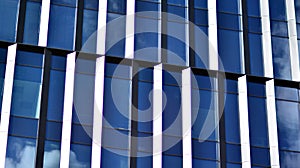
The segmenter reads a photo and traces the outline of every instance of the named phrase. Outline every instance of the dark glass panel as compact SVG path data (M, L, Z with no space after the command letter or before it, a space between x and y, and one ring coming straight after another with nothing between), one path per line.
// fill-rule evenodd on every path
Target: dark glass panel
M298 89L294 88L285 87L279 86L275 86L275 97L279 99L289 100L293 101L297 101L299 100L298 95Z
M70 168L86 167L90 167L91 165L91 159L92 147L90 146L75 144L71 144L70 149L70 157L69 164Z
M278 36L288 37L288 29L287 24L286 22L272 21L271 22L271 35Z
M107 11L110 12L115 13L126 14L126 2L128 1L122 0L108 0L107 5Z
M264 70L262 48L262 39L261 35L253 34L249 33L248 36L249 40L250 58L250 66L251 74L257 76L264 76Z
M231 14L219 13L217 14L218 26L220 28L229 29L233 30L237 30L237 31L241 29L240 26L240 18L241 20L240 16Z
M144 153L140 152L138 152L138 156L140 155L142 156L146 156L144 157L137 157L137 168L152 168L153 166L153 156L152 158L151 154Z
M192 161L193 168L203 167L204 168L219 168L219 163L215 161L208 160L204 160L193 158Z
M207 8L207 0L194 0L194 7L197 8Z
M102 143L103 147L110 147L120 149L129 149L129 132L127 131L123 131L112 129L104 128L102 134ZM126 137L125 139L123 138Z
M251 164L254 165L259 165L267 167L271 166L270 165L270 156L269 149L261 148L259 148L251 147Z
M162 143L163 153L163 154L170 155L177 155L181 156L183 154L182 151L183 153L182 146L183 146L182 142L182 138L180 137L171 136L163 135Z
M240 137L239 118L238 99L238 95L234 94L226 94L226 100L225 104L224 113L225 120L226 142L240 143Z
M113 149L106 148L102 148L101 153L102 157L101 160L105 160L102 162L101 163L101 168L107 168L118 167L122 168L129 167L129 159L128 154L129 156L129 151L125 150Z
M237 163L241 162L241 147L240 145L236 145L226 144L226 161L229 162L233 162Z
M37 137L37 134L38 120L32 119L21 118L15 117L10 117L9 134L14 135L29 137Z
M195 9L194 11L195 13L195 19L194 23L200 25L208 25L208 11L206 10Z
M163 84L180 86L181 84L181 73L178 72L166 71L163 70Z
M140 68L138 74L139 81L144 81L151 82L152 84L153 80L153 69L149 68Z
M24 65L35 66L42 67L43 65L43 54L31 52L18 50L17 53L16 60L16 64L19 65Z
M215 78L210 78L209 76L199 75L194 75L194 78L192 78L192 87L198 89L211 90L215 90Z
M185 6L185 0L167 0L167 3L170 4L182 6Z
M248 82L247 83L247 88L248 86L247 92L248 90L248 95L253 96L258 96L265 97L266 95L265 85L260 83Z
M75 7L77 3L77 0L51 0L51 3L63 5L71 6Z
M46 139L50 140L54 140L59 141L61 140L62 132L62 123L54 122L47 122L46 125Z
M226 79L226 88L227 86L226 91L229 92L234 93L238 93L238 84L237 80Z
M38 41L39 31L40 19L41 3L33 2L27 2L26 7L25 22L24 29L24 33L23 42L26 43L30 44L37 45Z
M85 9L89 9L98 10L99 4L98 6L99 2L98 0L84 0L84 7Z
M172 6L171 5L167 6L167 8L168 16L167 14L168 18L168 20L173 20L174 22L174 20L178 21L183 22L185 17L186 17L186 8L181 7L177 6ZM171 16L173 15L178 15L176 16Z
M286 20L286 11L285 0L269 0L270 16L271 19L278 20Z
M136 10L135 8L136 12L154 11L157 12L159 9L159 4L151 2L143 1L139 1L137 0L136 3Z
M240 13L239 6L242 4L239 4L239 0L217 0L217 11L220 12L226 12L233 13L237 14Z
M54 56L54 54L51 58L51 68L56 69L62 70L66 70L66 57L58 56Z
M300 164L300 153L293 152L281 151L279 152L280 160L280 166L284 168L298 168Z
M97 33L98 15L98 11L90 10L84 10L83 16L82 35L82 48L81 50L85 52L96 53L96 41Z
M256 33L260 33L262 32L261 19L259 18L252 17L248 17L248 26L249 32Z
M8 41L13 42L16 40L16 29L18 13L19 4L19 0L3 0L1 1L0 2L0 39L4 41Z
M152 107L153 98L150 94L153 88L153 83L139 82L138 87L138 122L138 130L144 132L152 132L153 125L152 120L153 116Z
M218 152L218 144L215 142L201 142L197 140L192 140L192 151L193 157L201 158L206 159L218 160L219 159Z
M162 166L164 168L170 168L168 167L177 168L182 168L183 164L183 160L182 157L175 156L163 155L162 158L162 163L163 161Z
M86 144L91 145L92 141L92 127L90 126L86 126L74 124L72 126L71 135L71 139L72 143L82 143Z
M252 1L247 1L247 6L248 16L256 16L260 17L260 0L250 0Z
M110 77L123 78L130 79L131 67L127 65L118 64L110 63L106 63L105 66L105 76Z

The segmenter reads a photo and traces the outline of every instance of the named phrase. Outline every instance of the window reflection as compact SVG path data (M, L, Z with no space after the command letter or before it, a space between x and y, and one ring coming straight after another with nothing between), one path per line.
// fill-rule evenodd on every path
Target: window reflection
M16 29L18 13L19 4L19 0L3 0L1 1L0 2L0 39L4 41L8 41L13 42L16 40Z

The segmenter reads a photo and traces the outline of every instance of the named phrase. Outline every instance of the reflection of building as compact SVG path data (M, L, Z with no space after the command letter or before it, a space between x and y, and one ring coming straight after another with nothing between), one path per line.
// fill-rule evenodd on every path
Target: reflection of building
M1 91L0 154L0 167L156 167L280 167L298 167L300 160L299 56L300 0L219 0L215 1L197 0L135 0L85 0L0 0L0 83ZM161 12L167 12L191 20L195 25L171 16L161 15ZM126 21L124 16L145 11L155 11L159 14L150 14L140 13ZM133 26L136 33L133 37L125 37ZM203 35L199 29L209 36L209 46ZM191 131L187 130L189 123L194 123ZM156 33L160 31L170 34L167 36ZM108 21L116 22L105 27ZM220 59L214 54L216 50L219 54ZM221 69L223 63L225 76Z

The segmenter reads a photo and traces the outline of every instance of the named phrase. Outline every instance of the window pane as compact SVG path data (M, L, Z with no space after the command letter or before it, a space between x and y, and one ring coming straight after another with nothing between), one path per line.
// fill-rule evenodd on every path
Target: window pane
M193 168L203 167L204 168L219 168L219 163L215 161L205 160L204 160L193 158L192 161Z
M266 93L265 89L265 85L261 83L247 82L247 88L248 86L247 92L248 90L248 95L252 96L256 96L265 97Z
M300 164L300 153L293 152L289 152L281 151L279 152L280 160L280 166L286 168L298 168Z
M268 167L270 166L270 156L269 149L259 148L251 147L251 164L254 165L260 165Z
M59 141L61 140L62 132L62 123L52 122L47 122L46 125L46 139L51 140L55 140Z
M110 12L115 13L126 14L126 1L124 0L108 0L107 5L107 11Z
M90 126L85 126L74 124L72 125L71 136L71 140L72 142L84 144L91 145L92 141L91 137L92 133L92 127Z
M169 4L173 4L176 5L185 6L185 0L167 0L168 5Z
M17 52L16 60L16 64L19 65L26 65L42 67L43 65L43 54L31 52L19 50Z
M238 99L238 95L232 94L226 94L226 100L224 110L225 124L226 138L226 142L240 143L240 137L239 118Z
M182 157L175 156L163 155L162 158L162 163L163 161L162 166L164 168L170 168L168 167L177 168L182 168L183 164L183 160Z
M71 50L73 49L74 36L74 32L75 12L76 14L75 8L62 6L52 5L51 4L50 13L49 23L48 38L48 47L59 48Z
M237 13L235 14L240 13L239 6L242 4L239 4L239 0L217 0L217 10L218 12L222 11L222 12Z
M195 8L207 8L207 0L194 0L194 4Z
M30 119L15 117L10 117L9 134L21 136L30 137L37 137L38 122L39 121L34 119Z
M102 133L103 137L102 139L103 141L102 143L103 147L110 147L118 149L129 149L129 131L121 131L113 129L108 128L104 128ZM126 139L122 139L119 137L126 137Z
M289 100L294 101L298 101L298 89L294 88L284 87L279 86L275 86L275 97L279 99Z
M260 0L250 0L252 1L247 1L247 6L248 16L259 16L260 18Z
M33 2L27 2L25 18L24 33L23 42L26 43L30 44L37 45L38 41L39 34L40 16L41 7L41 3Z
M138 130L144 132L152 132L153 125L152 122L153 115L152 108L152 98L153 98L150 94L153 88L153 83L139 82L138 87L138 122Z
M294 102L282 101L277 100L276 102L277 118L278 130L279 148L282 149L290 150L295 151L300 151L300 141L299 143L300 135L300 124L299 107L298 109L299 104Z
M272 21L271 22L271 35L277 36L281 36L288 37L288 29L287 24L286 22Z
M151 155L146 153L140 154L139 153L143 153L142 152L138 152L138 154L138 156L140 155L143 156L147 155L146 156L148 157L142 157L137 157L137 168L152 168L153 166L153 157L148 155Z
M10 136L9 135L8 139L6 155L5 163L5 167L14 167L17 165L21 167L34 167L35 163L36 149L36 139L22 138Z
M179 156L177 155L181 156L183 151L182 146L183 148L182 139L183 138L179 137L163 135L162 144L163 154L170 155L174 155Z
M39 118L40 109L41 93L42 87L41 80L41 76L42 70L38 68L24 67L20 66L16 66L15 69L15 76L13 88L12 99L11 114L14 115L28 117Z
M60 160L60 144L61 146L60 142L49 141L45 141L44 156L44 158L43 167L48 168L59 168Z
M240 32L225 30L218 29L218 41L219 55L223 64L224 68L225 71L239 73L241 72L241 58L240 36ZM231 39L229 43L228 40L228 39Z
M185 40L185 24L178 23L174 22L169 22L167 23L168 31L167 43L168 53L168 63L180 65L185 65L186 59L186 45L184 41L180 41L183 40Z
M16 39L16 31L17 17L19 5L19 0L5 0L0 1L0 39L6 41L14 42Z
M99 1L97 0L84 0L84 8L92 9L97 10L98 10L99 4L98 6Z
M218 143L214 142L200 142L197 140L192 140L192 151L193 157L201 158L206 159L218 160L219 158L218 154L219 148Z
M82 47L84 47L80 50L87 52L94 53L96 52L96 35L98 20L98 12L93 10L84 10L83 16L82 41Z
M249 32L254 33L260 33L262 32L261 19L261 18L252 17L248 17L248 26Z
M233 162L237 163L241 162L241 146L239 145L234 145L226 144L226 161L229 162Z
M91 146L80 145L76 144L71 144L70 153L70 157L69 164L70 168L88 167L92 166L91 165L91 155L92 151Z
M108 149L102 148L101 153L101 160L105 160L102 162L101 163L101 168L110 168L114 167L123 168L129 167L129 161L128 152L130 151L124 150L112 149Z
M239 30L241 29L240 26L240 20L241 20L240 16L231 14L219 13L217 14L218 26L220 28L222 28L235 30Z
M270 15L271 19L278 20L286 20L286 11L285 0L269 0Z
M52 3L63 5L66 5L75 7L76 5L76 0L51 0L51 4Z
M290 56L289 51L289 43L288 39L275 37L272 37L272 50L273 60L274 74L275 78L290 80L291 78Z
M251 74L257 76L264 76L263 56L262 53L262 42L261 35L253 34L249 33L248 35L249 39L250 57L250 66Z

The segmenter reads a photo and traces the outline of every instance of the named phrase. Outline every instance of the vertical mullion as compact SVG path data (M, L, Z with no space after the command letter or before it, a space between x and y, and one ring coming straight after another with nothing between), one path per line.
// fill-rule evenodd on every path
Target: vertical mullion
M77 20L76 27L76 34L75 45L75 49L76 51L80 51L82 46L82 41L83 25L83 20L84 4L84 0L78 0L77 15L77 17L76 22Z
M139 68L137 63L133 62L132 65L132 94L131 99L132 97L131 103L133 107L131 107L131 131L130 150L130 168L136 168L137 166L137 148L138 128L138 75L138 68Z
M99 1L98 18L97 35L97 41L96 50L96 54L105 55L106 52L105 51L106 32L106 28L107 14L107 0L101 0Z
M43 167L44 153L45 140L46 132L47 113L48 105L49 85L50 81L51 61L51 53L49 50L45 49L44 56L44 65L42 89L41 101L41 105L39 123L38 138L36 160L36 167Z
M66 69L65 86L64 98L63 117L62 133L61 142L61 148L60 167L62 168L69 167L69 163L71 136L72 118L73 102L74 88L75 70L75 66L76 52L67 55L67 65Z
M247 74L251 74L250 59L250 54L249 39L248 35L249 31L248 24L248 13L247 4L247 0L242 0L242 13L243 31L243 37L244 53L244 57L245 73Z
M218 40L217 31L218 33L217 24L217 5L215 0L209 0L207 1L208 9L208 24L209 24L208 28L208 32L209 36L208 35L209 43L209 64L208 68L212 70L218 70L219 63L218 50Z
M48 30L48 26L50 14L50 0L42 0L41 13L40 21L39 34L39 39L38 46L47 46Z
M218 94L218 110L220 118L219 125L220 144L220 154L221 168L226 168L226 139L225 122L225 116L224 112L225 102L225 91L224 87L225 77L223 73L218 73Z
M162 0L161 3L161 8L162 12L161 17L161 63L167 63L167 56L168 52L167 54L168 49L167 44L168 43L167 40L168 37L167 32L168 34L167 29L167 25L168 23L167 18L168 20L167 15L167 2L166 0Z
M125 49L125 58L129 58L133 59L134 57L134 45L135 23L135 0L127 0L126 19L126 32Z
M263 54L264 72L264 76L266 77L273 78L273 66L272 49L270 23L269 5L269 1L267 0L260 0L260 4L261 8L260 7L261 18L262 24L261 22L262 28L262 40Z
M21 43L23 42L24 28L25 21L26 11L26 0L20 0L19 11L18 21L17 32L17 40L16 38L17 43Z
M161 64L154 66L153 75L153 88L154 92L153 97L153 168L161 168L162 166L162 112L163 108L162 106L163 96L162 98L163 88L163 81L162 83L163 77L163 73L162 75L163 70L163 66L164 65Z
M8 47L7 57L7 61L6 66L4 83L3 92L3 96L1 113L0 132L0 160L0 167L3 168L5 167L6 156L7 144L8 135L9 123L11 107L12 93L14 77L15 63L17 44L15 44Z
M93 136L92 149L92 153L91 166L94 167L100 167L101 163L101 157L102 127L103 110L104 96L104 84L105 76L104 78L105 72L105 57L103 56L96 59L96 65L95 82L94 103L93 124Z
M278 139L277 126L276 109L275 96L274 79L273 79L266 82L266 93L267 99L266 97L267 105L267 117L268 129L268 133L270 149L270 155L271 167L280 167L279 160L279 152Z
M194 67L195 65L195 50L194 52L195 46L195 27L194 27L195 25L194 20L195 22L194 5L194 0L189 0L188 3L188 8L189 26L189 65L190 67Z
M242 167L245 168L250 168L251 166L250 147L250 143L249 124L248 105L247 83L247 79L246 75L243 76L238 78L238 95L239 109L240 133L241 147L241 151Z
M187 68L182 71L182 94L181 98L182 106L182 136L183 138L182 142L183 148L183 164L185 168L192 168L192 135L191 131L192 125L192 103L191 105L192 99L191 72L191 68Z

